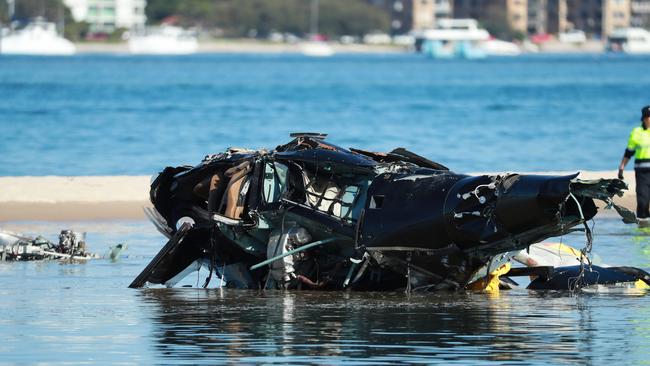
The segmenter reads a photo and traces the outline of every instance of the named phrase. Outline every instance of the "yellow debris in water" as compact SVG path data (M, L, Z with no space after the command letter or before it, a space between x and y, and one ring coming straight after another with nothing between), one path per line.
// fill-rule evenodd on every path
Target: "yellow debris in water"
M511 269L511 265L509 262L502 265L488 274L487 276L472 283L467 286L467 289L475 291L483 291L489 293L499 293L499 284L500 282L499 277L508 273Z
M641 280L637 280L634 284L634 287L637 289L650 289L650 287L645 281Z

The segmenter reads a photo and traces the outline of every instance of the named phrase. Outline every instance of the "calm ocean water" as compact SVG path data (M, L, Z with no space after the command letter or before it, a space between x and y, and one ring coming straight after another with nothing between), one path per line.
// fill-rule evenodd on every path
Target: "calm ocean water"
M418 55L342 55L319 60L295 55L205 55L155 58L108 55L61 58L0 57L0 175L70 175L153 174L166 165L197 164L204 155L221 151L229 146L270 147L286 142L291 131L317 131L330 133L330 140L339 145L384 151L401 145L459 171L603 170L616 169L631 128L638 124L640 107L650 103L647 88L650 83L650 58L614 55L534 56L511 58L493 58L482 61L430 61Z
M219 152L229 146L273 147L288 140L289 131L328 132L333 143L381 151L403 146L460 171L611 170L617 167L629 130L638 123L640 106L649 104L650 58L605 55L556 56L540 55L473 62L455 61L432 62L415 55L342 55L327 59L312 59L294 55L201 55L186 57L81 56L69 58L0 57L0 176L53 175L154 174L166 165L195 164L207 153ZM374 293L260 292L192 288L131 290L126 288L165 242L148 222L126 222L7 222L1 227L29 234L44 234L53 240L64 227L88 232L89 250L105 255L109 246L123 241L130 246L123 258L115 263L102 259L83 264L51 262L0 263L0 364L258 364L381 364L404 363L485 364L648 364L650 360L650 295L541 293L520 289L501 293L498 297L472 293L415 295ZM612 219L596 220L594 250L607 264L635 266L650 270L650 234ZM579 233L565 236L564 242L581 248L585 240ZM204 274L186 279L192 287L203 281Z
M502 291L499 296L468 293L438 293L407 296L403 293L336 293L226 290L186 288L128 290L128 285L163 244L163 237L146 222L73 222L65 223L13 222L4 226L28 233L42 233L54 240L60 228L69 227L88 232L89 249L102 255L117 242L127 242L129 247L120 261L113 263L103 258L82 264L51 262L0 263L0 340L0 364L301 364L388 364L403 363L557 365L647 364L650 360L650 294L635 295L616 293L581 294L532 292L521 289ZM650 269L650 234L613 219L598 219L595 224L594 252L608 264L624 264ZM584 236L573 234L563 237L564 242L580 248L584 243ZM204 280L194 275L186 281L193 286Z

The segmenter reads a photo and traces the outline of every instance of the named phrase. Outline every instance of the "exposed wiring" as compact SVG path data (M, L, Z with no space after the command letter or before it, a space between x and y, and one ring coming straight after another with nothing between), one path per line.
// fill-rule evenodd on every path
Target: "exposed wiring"
M568 287L571 292L574 292L585 286L585 261L589 268L589 271L593 271L591 261L588 256L591 254L593 243L593 237L592 230L585 220L581 205L575 196L570 191L569 195L576 203L580 216L582 222L585 228L586 244L580 251L580 269L578 275L575 277L568 278Z

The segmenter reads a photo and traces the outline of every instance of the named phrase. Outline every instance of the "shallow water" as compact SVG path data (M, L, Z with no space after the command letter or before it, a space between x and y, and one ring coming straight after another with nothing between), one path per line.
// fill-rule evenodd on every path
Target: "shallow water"
M453 60L435 62L418 55L342 55L321 59L282 54L278 55L198 55L186 57L82 56L63 58L0 56L0 176L21 175L81 175L154 174L167 165L197 164L206 154L220 152L228 147L271 148L288 141L289 132L314 131L329 133L331 142L346 147L353 146L368 150L387 151L401 145L458 171L616 170L631 129L639 124L640 108L650 103L646 90L650 82L650 57L629 57L618 55L535 55L512 58L491 58L479 61Z
M54 240L62 227L86 231L89 250L104 255L110 245L125 241L130 246L118 262L100 259L81 264L46 262L0 263L0 309L4 309L0 323L0 364L54 363L91 364L121 363L126 364L312 363L327 364L407 363L484 364L647 364L650 359L650 295L614 293L581 294L532 292L522 289L501 292L499 296L469 293L442 293L407 295L400 293L376 293L251 291L191 288L134 290L126 288L164 243L164 239L147 222L6 222L4 228L29 234L42 233ZM650 234L614 219L600 219L595 222L594 252L606 263L631 265L650 270ZM577 233L562 237L563 242L579 248L584 244L584 237ZM203 276L191 275L186 282L195 285L203 282Z

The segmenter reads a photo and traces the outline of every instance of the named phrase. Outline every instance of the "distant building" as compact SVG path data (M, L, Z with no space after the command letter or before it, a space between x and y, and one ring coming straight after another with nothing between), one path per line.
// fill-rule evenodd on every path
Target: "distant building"
M416 30L424 29L433 27L435 22L435 0L410 0L411 10L411 14L412 22L411 29Z
M548 0L547 7L547 27L546 33L551 34L556 34L566 32L572 29L572 25L568 22L568 4L569 0Z
M631 26L638 27L642 27L650 30L650 0L632 0L630 6L630 22Z
M402 34L407 33L412 30L419 30L434 27L437 19L452 17L452 10L453 0L369 0L370 4L383 8L391 15L391 33L396 34Z
M629 27L631 16L630 0L572 0L567 3L569 4L567 18L573 28L582 30L589 35L596 38L605 37L616 28Z
M528 19L527 34L541 34L548 33L548 0L528 0Z
M527 30L528 22L528 0L507 0L502 4L505 6L507 14L506 14L508 23L511 29L525 34Z
M479 20L482 24L497 25L507 25L511 30L526 33L528 29L528 0L455 0L453 3L453 18L471 18Z
M605 0L603 3L603 26L600 34L604 37L610 34L614 30L620 28L625 28L630 26L631 18L631 5L630 0Z
M84 21L89 23L91 33L110 33L119 28L125 28L131 30L144 29L146 21L145 9L146 5L146 0L63 0L66 6L70 8L72 15L76 21Z
M497 27L505 25L511 30L529 34L556 34L574 30L581 30L591 37L605 37L616 28L634 26L650 28L650 0L367 0L373 4L383 7L391 13L393 33L405 33L413 29L422 29L434 26L437 19L446 18L473 18L478 20L485 26Z

